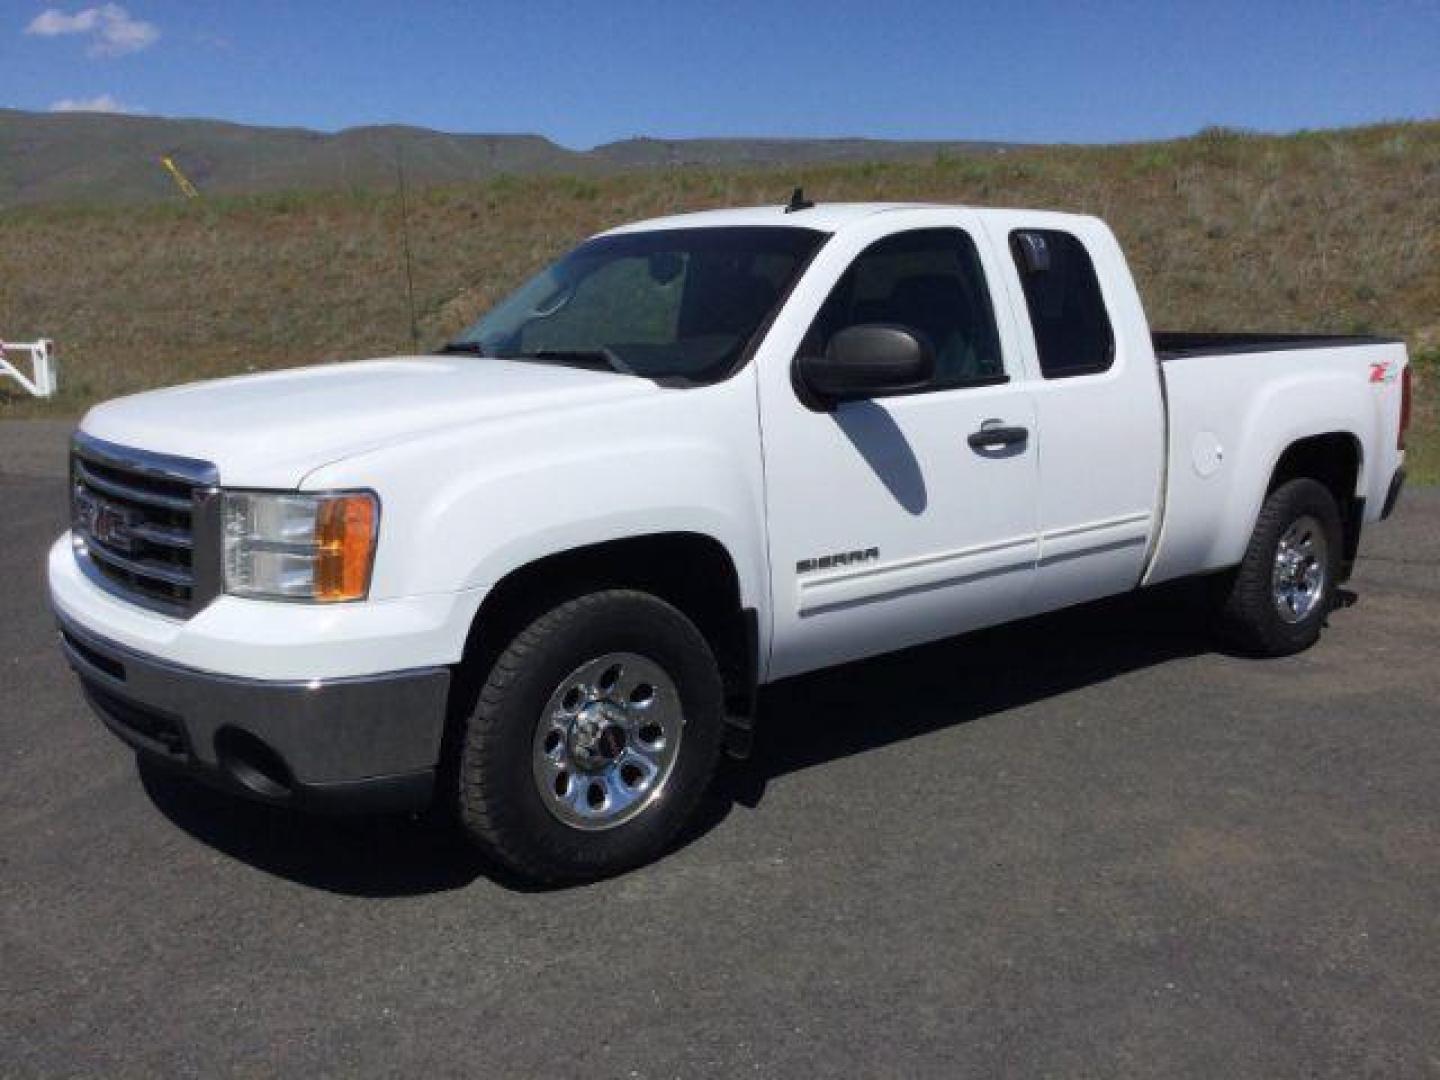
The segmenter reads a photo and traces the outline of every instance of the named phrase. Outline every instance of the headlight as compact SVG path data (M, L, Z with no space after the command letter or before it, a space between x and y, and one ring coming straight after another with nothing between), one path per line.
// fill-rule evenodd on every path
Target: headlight
M234 595L259 598L333 602L363 599L367 595L378 527L379 501L372 493L353 492L316 494L292 493L225 492L223 510L223 558L225 591Z

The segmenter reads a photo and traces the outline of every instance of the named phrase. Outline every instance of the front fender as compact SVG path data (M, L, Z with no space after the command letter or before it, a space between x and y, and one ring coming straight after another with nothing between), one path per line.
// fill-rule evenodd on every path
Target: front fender
M759 439L751 377L743 373L726 383L579 410L561 410L447 431L334 463L307 477L306 488L371 487L380 494L381 534L370 592L377 598L488 588L509 573L540 558L595 543L656 533L687 532L708 536L723 545L734 563L744 605L763 608L768 591Z
M458 581L460 589L488 588L511 572L541 558L597 543L658 533L689 532L711 537L727 551L736 569L743 605L758 607L765 592L763 528L756 496L729 456L715 448L679 441L664 444L611 448L584 456L558 457L501 475L480 476L448 488L444 498L433 502L419 523L422 531L432 536L484 536L486 542L446 560L437 580Z

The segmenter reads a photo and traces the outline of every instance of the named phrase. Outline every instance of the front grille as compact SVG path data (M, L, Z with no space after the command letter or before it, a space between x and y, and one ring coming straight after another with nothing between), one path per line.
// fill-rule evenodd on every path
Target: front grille
M76 436L72 454L72 529L78 541L77 554L111 590L141 605L179 615L190 614L219 591L214 572L218 559L218 536L210 526L216 507L218 474L210 463L120 447L82 434Z

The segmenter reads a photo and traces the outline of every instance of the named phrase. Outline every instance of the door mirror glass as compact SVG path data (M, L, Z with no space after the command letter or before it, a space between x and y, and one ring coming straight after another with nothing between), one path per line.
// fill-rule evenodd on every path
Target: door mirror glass
M927 386L935 374L935 354L927 339L906 327L890 324L863 324L845 328L831 337L822 356L801 357L799 368L800 379L813 396L826 403L911 392Z

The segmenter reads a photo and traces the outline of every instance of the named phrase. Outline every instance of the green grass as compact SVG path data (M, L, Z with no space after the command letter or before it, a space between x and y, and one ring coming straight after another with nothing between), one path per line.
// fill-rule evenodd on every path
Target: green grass
M1378 331L1406 337L1417 360L1417 409L1411 440L1412 474L1418 482L1440 482L1437 378L1440 343L1440 121L1267 137L1213 128L1191 139L1131 146L1034 148L997 155L939 154L923 162L854 164L754 170L683 168L610 176L500 177L491 181L411 191L410 224L421 349L441 343L541 265L584 236L616 223L675 211L781 201L797 182L821 200L890 199L1049 207L1101 214L1125 244L1153 323L1160 328ZM397 201L391 194L349 191L218 198L137 206L45 206L0 212L0 336L19 341L46 335L59 343L62 394L44 405L0 390L0 417L77 414L92 402L137 390L210 376L410 350Z

